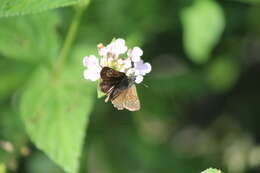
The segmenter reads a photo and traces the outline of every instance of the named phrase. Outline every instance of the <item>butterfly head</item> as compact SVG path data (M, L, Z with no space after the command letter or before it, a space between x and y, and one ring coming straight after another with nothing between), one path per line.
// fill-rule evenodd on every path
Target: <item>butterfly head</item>
M131 75L127 77L128 79L129 86L131 86L135 84L136 76L135 75Z

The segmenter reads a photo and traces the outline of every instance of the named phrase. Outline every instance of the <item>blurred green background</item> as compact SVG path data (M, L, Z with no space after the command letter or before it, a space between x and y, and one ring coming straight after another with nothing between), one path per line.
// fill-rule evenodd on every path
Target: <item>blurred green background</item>
M2 0L0 6L0 173L64 173L62 166L66 170L76 170L77 159L80 155L79 173L198 173L210 167L218 168L227 173L260 173L260 77L260 0L120 0L92 0L82 13L81 22L75 34L75 41L67 54L66 63L55 77L56 66L62 57L61 53L70 25L77 22L81 13L77 5L64 8L41 11L48 8L49 0L42 0L28 8L24 8L17 2L16 10L8 0ZM101 42L107 45L113 38L124 38L128 47L139 46L144 50L143 59L152 64L153 71L145 77L144 82L148 88L138 84L137 88L142 107L139 112L118 111L109 103L104 103L104 98L96 99L96 85L83 79L83 57L92 54L97 54L96 45ZM69 5L62 1L56 0L57 6ZM30 9L33 14L19 15L25 13L30 13Z

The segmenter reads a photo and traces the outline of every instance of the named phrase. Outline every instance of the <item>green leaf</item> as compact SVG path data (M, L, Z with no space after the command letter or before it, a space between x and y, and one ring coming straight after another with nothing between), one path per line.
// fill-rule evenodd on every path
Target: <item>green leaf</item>
M45 61L49 59L53 59L57 56L59 47L57 29L59 18L57 14L53 12L49 12L36 15L26 16L10 18L4 18L0 19L0 54L4 55L5 57L23 60L32 62Z
M0 81L5 81L0 84L0 99L4 99L14 93L15 89L16 90L24 84L30 75L30 73L32 70L33 66L29 64L13 60L5 58L0 58Z
M211 88L217 91L226 91L232 88L236 82L239 76L240 70L239 65L236 60L231 59L227 57L221 57L223 58L219 58L213 61L212 64L207 67L208 68L206 73L205 73L207 77L207 81Z
M259 4L260 2L260 0L232 0L234 1L238 1L251 4Z
M102 92L101 92L99 88L97 88L97 98L100 98L105 96L106 94Z
M22 97L21 102L21 115L26 127L26 129L31 139L38 148L42 150L53 160L67 172L76 173L79 166L79 159L82 149L86 129L91 109L92 108L95 90L93 86L85 81L82 76L82 69L77 66L71 66L67 67L63 74L57 78L53 78L51 72L42 67L34 75Z
M101 91L99 85L101 81L100 79L97 83L97 98L100 98L106 95L106 94Z
M9 104L1 104L0 111L1 109L0 124L0 145L4 144L5 147L0 147L0 164L2 161L6 165L10 165L14 162L13 161L21 157L22 154L26 154L25 153L21 151L24 151L26 147L27 149L26 145L28 142L28 137L26 133L22 122L18 112Z
M0 17L7 16L21 15L26 14L39 12L50 9L72 5L80 2L87 3L85 2L89 0L2 0L0 4Z
M40 152L33 152L27 160L27 172L30 173L64 173L64 171L49 159L47 156Z
M14 147L15 148L19 148L23 146L24 146L27 141L27 138L23 124L19 115L10 105L2 105L0 108L1 112L0 123L0 138L7 141L11 142Z
M212 50L219 40L224 28L225 23L224 20L224 16L223 11L216 1L212 0L196 0L193 5L184 9L181 14L181 18L184 32L183 38L184 46L186 52L192 61L199 64L204 63L209 59Z
M210 168L206 170L200 173L221 173L221 171L216 169Z
M5 165L2 163L0 163L0 173L5 173L6 171Z

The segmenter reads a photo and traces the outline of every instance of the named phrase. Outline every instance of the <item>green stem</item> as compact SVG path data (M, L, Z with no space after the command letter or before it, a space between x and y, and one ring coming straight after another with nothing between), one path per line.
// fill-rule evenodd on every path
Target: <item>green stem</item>
M54 70L54 74L55 78L57 78L61 72L64 67L65 64L67 60L69 54L73 45L73 43L75 40L75 39L78 29L83 12L85 8L85 7L80 6L82 7L75 8L76 12L74 16L71 24L70 24L68 32L66 37L65 40L64 44L58 57L58 61L56 65Z

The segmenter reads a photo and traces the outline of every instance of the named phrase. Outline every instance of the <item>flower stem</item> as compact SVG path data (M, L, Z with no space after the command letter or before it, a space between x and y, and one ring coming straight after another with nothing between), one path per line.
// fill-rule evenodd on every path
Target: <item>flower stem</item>
M77 6L77 8L75 8L75 12L76 11L71 24L70 24L68 32L63 46L58 57L58 61L56 65L55 64L54 73L54 77L57 78L63 69L68 57L72 47L75 40L79 25L80 25L81 18L84 10L86 6Z

